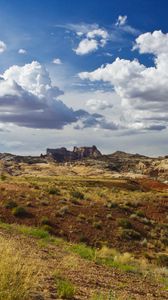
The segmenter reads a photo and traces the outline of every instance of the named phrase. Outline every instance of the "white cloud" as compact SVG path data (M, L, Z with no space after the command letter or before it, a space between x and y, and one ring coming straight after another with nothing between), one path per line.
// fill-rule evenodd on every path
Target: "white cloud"
M103 29L98 27L98 25L95 26L94 23L92 27L90 25L88 26L85 25L84 28L81 28L82 31L77 31L76 33L78 37L82 37L82 39L79 43L76 49L74 49L75 53L78 55L84 55L95 51L98 50L99 47L104 47L106 44L109 37L109 35L107 31Z
M99 28L99 25L96 23L90 24L86 23L82 23L76 24L68 23L70 24L62 25L57 25L57 27L61 27L72 31L76 32L77 35L81 36L83 34L87 34L89 32Z
M126 24L127 20L127 16L125 15L123 16L119 15L117 21L115 25L118 26L122 26Z
M86 106L92 110L95 111L108 109L106 108L112 108L113 106L112 104L105 100L97 99L90 99L86 102Z
M134 35L136 36L140 34L140 31L137 29L131 26L127 23L128 19L129 18L125 15L123 16L119 15L117 20L115 24L116 28L121 31L129 34Z
M22 48L18 50L18 53L21 54L27 54L27 51L24 49Z
M91 31L90 30L87 34L87 37L92 39L93 38L97 37L97 36L101 37L101 38L106 40L108 38L108 34L107 31L100 28L96 29L95 29Z
M154 61L155 65L154 67L147 67L135 59L132 61L118 58L112 63L101 67L92 72L83 72L79 74L81 79L88 79L92 81L96 81L100 80L106 82L110 82L113 87L122 100L121 105L123 116L122 124L128 127L138 129L156 130L163 129L167 126L168 118L168 50L168 34L165 34L160 31L154 31L156 32L141 34L136 40L134 49L138 49L141 53L152 53L155 57Z
M58 65L62 64L62 62L60 58L54 58L52 62L54 64Z
M168 33L164 34L160 29L159 31L155 31L152 33L148 32L141 35L136 39L136 42L133 48L133 50L138 49L140 53L151 53L157 55L163 54L167 54L168 52Z
M0 39L0 53L3 53L7 48L6 44L2 41Z
M53 85L49 74L45 67L34 60L32 63L21 66L15 65L6 70L0 78L0 122L6 124L12 123L18 126L32 128L61 129L66 125L80 122L82 128L98 127L111 130L117 129L117 126L112 122L107 122L103 116L99 114L91 114L82 109L74 110L63 103L59 98L63 93L59 88Z
M74 50L77 55L84 55L94 51L98 49L98 42L94 39L88 39L86 38L82 40L79 44L77 48L75 49Z

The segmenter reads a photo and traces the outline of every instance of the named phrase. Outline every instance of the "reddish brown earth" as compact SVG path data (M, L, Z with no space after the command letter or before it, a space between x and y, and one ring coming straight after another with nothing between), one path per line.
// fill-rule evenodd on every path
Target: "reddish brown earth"
M41 221L44 216L49 219L52 231L52 234L74 242L84 242L89 245L99 247L104 244L110 247L116 248L122 252L127 251L138 254L146 251L146 247L141 243L145 238L149 242L153 242L153 235L151 238L151 232L155 229L155 239L161 239L161 229L163 224L167 224L168 196L163 192L168 185L147 179L134 181L130 180L121 183L117 183L118 187L129 191L135 189L135 199L136 197L136 190L144 192L144 199L141 201L124 202L120 198L115 206L110 208L108 202L102 200L98 202L93 199L84 199L80 200L68 199L55 195L47 195L37 189L26 184L2 183L0 188L2 192L0 195L0 214L2 222L23 224L31 226L41 226ZM118 219L129 219L134 230L140 234L140 240L123 238L119 234L119 230ZM11 209L5 207L6 200L15 200L19 206L25 207L29 215L25 217L15 217L12 213ZM140 211L143 217L135 218L130 218L136 211ZM152 190L152 199L146 198L145 191ZM113 182L98 183L108 187L114 186ZM161 249L156 246L154 251L159 252ZM155 190L160 190L159 197ZM36 192L40 193L36 199ZM62 210L66 212L61 213ZM88 184L93 184L93 182Z

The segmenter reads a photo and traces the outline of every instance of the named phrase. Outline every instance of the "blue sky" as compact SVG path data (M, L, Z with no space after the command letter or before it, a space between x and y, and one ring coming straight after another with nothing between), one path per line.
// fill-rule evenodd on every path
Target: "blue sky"
M168 101L167 96L168 27L167 16L168 2L164 0L160 2L155 0L132 0L128 1L118 0L94 0L90 1L62 0L38 1L0 0L0 140L0 152L27 153L37 154L43 151L48 147L52 147L97 144L105 153L120 150L136 152L152 155L162 155L167 154L167 143Z

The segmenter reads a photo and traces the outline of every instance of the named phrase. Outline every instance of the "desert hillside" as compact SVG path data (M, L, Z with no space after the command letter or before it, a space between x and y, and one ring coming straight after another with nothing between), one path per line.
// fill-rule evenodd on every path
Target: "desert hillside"
M13 268L12 264L17 263L11 259L13 251L18 253L18 260L22 260L27 267L23 274L21 269L14 270L11 277L11 289L9 298L5 298L5 279L1 289L3 290L1 299L17 300L26 299L88 299L92 300L131 299L168 299L168 254L167 250L168 242L168 194L167 173L168 159L163 157L157 158L150 158L136 154L135 155L119 152L109 155L103 155L95 147L93 152L82 148L82 157L78 155L72 158L72 154L60 163L60 151L58 160L50 153L37 157L0 154L0 168L1 172L0 183L0 226L1 236L0 245L6 245L9 260L0 262L4 268ZM16 297L13 295L17 277L22 278ZM31 272L35 275L34 284L31 284ZM27 283L25 291L20 291L25 285L24 279ZM24 262L23 257L27 257L28 261ZM75 153L79 152L75 147Z

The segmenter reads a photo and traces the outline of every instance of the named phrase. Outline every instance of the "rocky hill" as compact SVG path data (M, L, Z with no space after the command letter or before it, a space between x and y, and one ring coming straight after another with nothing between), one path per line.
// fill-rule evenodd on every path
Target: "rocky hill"
M104 155L98 150L96 146L90 147L74 147L72 151L68 150L64 147L56 149L47 149L45 155L41 154L41 156L22 156L9 154L5 153L0 155L1 172L6 172L11 175L14 174L18 174L27 172L27 166L31 166L32 170L38 170L45 173L47 170L52 169L52 173L56 175L59 167L59 172L67 173L67 171L76 172L77 175L90 174L93 176L97 174L102 174L110 176L124 176L128 177L145 176L150 178L159 180L166 183L168 182L168 157L148 157L143 155L126 153L121 151L117 151L108 155Z
M93 147L74 147L73 151L70 151L63 147L62 148L52 149L47 149L46 154L47 152L47 156L49 156L59 162L64 162L69 161L80 160L84 158L97 158L101 157L102 154L101 153L97 148L96 146L91 146Z

